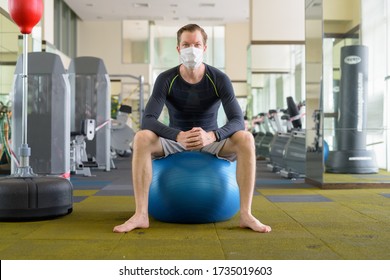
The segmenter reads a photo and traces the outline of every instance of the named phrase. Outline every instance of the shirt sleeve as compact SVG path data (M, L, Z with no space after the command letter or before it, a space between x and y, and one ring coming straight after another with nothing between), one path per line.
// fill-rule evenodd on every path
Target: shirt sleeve
M244 119L242 111L237 100L235 96L233 87L231 82L227 75L223 74L217 78L216 83L221 100L223 108L227 117L227 123L223 126L217 129L217 133L219 134L220 140L226 139L236 132L245 129Z
M152 131L159 136L176 141L177 136L180 130L170 127L164 124L158 120L164 106L169 87L169 80L166 75L160 74L157 78L151 95L145 108L142 123L142 129L147 129Z

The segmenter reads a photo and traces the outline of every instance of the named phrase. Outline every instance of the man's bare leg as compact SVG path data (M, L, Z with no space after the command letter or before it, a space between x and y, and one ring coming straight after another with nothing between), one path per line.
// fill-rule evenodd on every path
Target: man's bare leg
M148 203L149 189L152 178L152 162L151 158L152 154L164 154L158 136L152 132L147 130L137 132L134 138L133 145L132 174L133 178L134 194L136 207L135 214L122 224L114 227L113 231L119 233L128 232L137 228L149 228Z
M256 161L254 140L252 135L248 132L244 131L239 131L232 135L219 154L224 154L235 153L237 156L237 181L240 191L240 221L239 226L243 228L249 228L257 232L265 233L271 231L271 227L262 223L252 215L251 211L254 188L256 172Z

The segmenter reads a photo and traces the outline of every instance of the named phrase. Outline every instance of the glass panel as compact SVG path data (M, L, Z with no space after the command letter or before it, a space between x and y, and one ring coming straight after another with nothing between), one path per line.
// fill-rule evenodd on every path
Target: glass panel
M386 79L388 63L387 8L387 0L356 0L351 10L343 13L350 16L346 21L324 20L325 39L323 43L324 49L324 87L323 94L324 116L324 137L329 146L329 150L324 177L324 185L329 186L335 184L339 186L351 184L355 185L364 182L365 186L372 184L390 182L390 175L384 171L389 170L387 151L387 114ZM336 10L334 6L332 10Z
M54 3L54 44L56 48L68 56L72 58L76 56L77 36L77 16L67 5L63 0L55 0Z
M124 20L122 24L122 59L123 63L149 63L149 21Z
M152 63L154 70L154 78L156 78L160 69L164 70L178 65L179 61L178 54L176 48L177 44L176 33L178 29L177 27L167 26L152 26L153 42L154 47L153 48L154 51L153 56L153 63Z
M69 28L68 24L69 20L69 10L64 7L62 7L61 14L61 43L60 47L61 51L62 51L67 54L68 52L68 40Z
M221 70L223 70L225 66L225 30L224 26L216 26L212 27L204 27L205 31L208 35L208 43L207 41L208 48L205 55L204 59L205 63L209 64Z
M10 20L6 17L0 13L0 102L7 103L9 99L9 93L11 92L15 68L17 59L19 55L18 37L20 33L19 28Z
M255 137L256 155L258 159L267 159L267 169L279 174L285 178L301 178L305 176L305 138L304 114L305 95L304 90L302 72L304 49L303 45L251 45L248 49L248 78L249 90L247 115L250 120L251 130Z
M70 15L70 19L69 26L70 24L69 33L69 40L68 38L69 51L68 56L72 58L76 57L76 51L77 39L76 41L77 35L77 16L73 13L71 13Z
M61 12L61 4L60 0L55 0L54 3L54 12L53 10L54 18L54 45L58 47L56 48L60 48L61 36L60 27L61 29L61 22L60 18Z
M386 34L387 30L386 19L387 15L382 11L386 11L386 1L380 0L364 1L362 3L362 43L367 46L369 50L368 79L368 93L367 116L367 146L375 152L378 167L387 170L386 153L382 152L386 150L386 143L384 129L384 117L386 108L385 99L385 80L387 69L386 51L387 49Z

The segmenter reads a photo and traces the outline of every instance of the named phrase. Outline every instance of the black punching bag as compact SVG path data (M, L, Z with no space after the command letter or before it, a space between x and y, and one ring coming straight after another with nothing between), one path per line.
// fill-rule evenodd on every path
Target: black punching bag
M355 45L351 46L345 46L341 48L341 61L340 63L341 69L340 90L338 102L338 111L336 125L336 143L337 150L331 151L326 164L326 171L332 173L374 173L378 172L375 156L374 152L366 149L366 139L367 105L368 61L368 47L360 45Z

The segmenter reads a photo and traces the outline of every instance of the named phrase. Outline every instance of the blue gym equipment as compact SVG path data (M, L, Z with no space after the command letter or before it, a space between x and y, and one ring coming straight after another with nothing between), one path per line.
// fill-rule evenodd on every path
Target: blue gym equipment
M233 217L239 210L240 203L239 196L239 189L236 180L236 162L230 162L226 160L220 159L211 154L191 151L178 153L169 156L165 158L153 160L153 176L150 188L149 199L149 212L152 217L160 221L174 223L185 223L189 224L200 223L209 223L227 220Z

